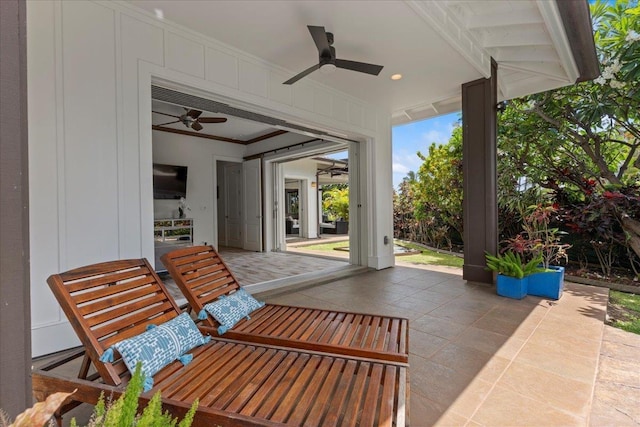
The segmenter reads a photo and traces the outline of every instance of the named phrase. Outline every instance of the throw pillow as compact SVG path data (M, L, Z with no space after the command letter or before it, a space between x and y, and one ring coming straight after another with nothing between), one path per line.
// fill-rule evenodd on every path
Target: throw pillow
M205 319L208 313L212 315L220 324L218 328L218 333L222 335L234 326L237 322L243 318L250 318L249 314L255 310L265 305L265 302L259 302L242 288L239 288L236 292L228 296L221 296L218 300L205 305L203 309L199 314L199 319Z
M144 391L147 391L153 387L153 376L164 367L174 361L179 360L185 365L191 361L192 355L185 353L195 347L202 345L209 341L210 337L204 337L200 332L188 313L183 313L173 319L158 326L152 324L148 326L147 331L134 337L117 342L101 356L100 360L104 362L113 362L113 351L118 350L130 372L134 373L137 362L141 362L141 370L145 378Z

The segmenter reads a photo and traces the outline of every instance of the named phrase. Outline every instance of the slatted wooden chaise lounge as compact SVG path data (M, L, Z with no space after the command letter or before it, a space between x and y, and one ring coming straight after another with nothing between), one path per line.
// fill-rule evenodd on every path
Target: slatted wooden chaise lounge
M404 362L408 362L408 319L390 317L270 304L264 306L251 314L250 319L241 320L231 329L224 333L224 337L246 341L386 360ZM228 295L236 291L240 286L234 275L212 246L193 246L166 253L160 259L169 272L193 309L198 313L209 303L216 300L223 295ZM204 323L211 328L210 333L216 336L219 323L211 316L207 316Z
M194 359L184 367L179 361L170 363L153 376L154 384L152 389L142 394L141 400L148 400L156 391L161 390L164 407L176 416L183 416L196 398L200 401L193 426L303 426L335 425L386 426L402 426L407 424L407 364L243 342L213 337L209 342L190 351ZM180 316L180 310L146 260L124 260L93 265L50 276L48 283L84 346L84 360L77 378L63 375L58 368L72 357L34 371L32 377L34 396L40 401L53 392L77 390L58 415L81 402L96 404L101 391L118 397L131 375L116 351L113 363L100 361L107 349L117 342L144 332L150 324L157 325Z

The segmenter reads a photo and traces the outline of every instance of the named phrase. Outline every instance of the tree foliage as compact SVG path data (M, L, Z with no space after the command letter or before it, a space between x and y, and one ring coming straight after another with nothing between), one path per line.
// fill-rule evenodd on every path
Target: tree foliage
M501 239L506 240L519 234L526 219L522 207L555 203L559 207L556 225L572 232L573 237L580 236L599 255L610 253L627 254L626 266L640 265L640 99L640 8L637 0L619 0L614 3L600 0L591 5L596 50L601 66L601 75L597 79L510 101L498 121L498 195ZM448 144L440 146L432 145L425 155L419 154L424 162L415 176L405 180L396 195L396 222L409 221L400 228L401 233L416 234L419 240L446 227L449 238L455 233L462 236L462 157L461 128L457 127Z
M511 101L501 118L499 131L501 200L505 201L505 196L516 196L523 176L534 186L548 189L568 212L586 212L595 222L612 223L617 230L608 232L606 238L590 238L594 242L608 241L630 247L640 258L640 243L637 188L640 178L640 56L640 15L637 3L622 0L614 4L599 1L592 6L593 19L597 24L594 36L603 74L593 82L585 82ZM619 190L620 196L601 203L597 199L612 189ZM598 232L598 227L586 227L591 232ZM625 237L612 239L612 234ZM570 223L574 215L565 219ZM612 201L626 201L616 204Z

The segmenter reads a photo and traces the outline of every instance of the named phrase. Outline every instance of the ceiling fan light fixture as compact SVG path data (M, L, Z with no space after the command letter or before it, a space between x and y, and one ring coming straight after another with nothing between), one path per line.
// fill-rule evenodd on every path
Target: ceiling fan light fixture
M320 71L324 74L329 74L333 73L336 69L336 68L335 64L330 63L326 63L328 64L325 64L320 67Z

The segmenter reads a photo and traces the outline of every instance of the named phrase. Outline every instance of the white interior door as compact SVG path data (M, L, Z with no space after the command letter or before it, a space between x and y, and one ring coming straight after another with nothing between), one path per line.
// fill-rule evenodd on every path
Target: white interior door
M262 211L261 188L261 159L254 159L242 163L243 200L244 198L243 221L244 231L243 236L243 249L254 251L262 251Z
M231 247L243 248L242 233L242 164L238 163L236 164L228 164L224 166L225 184L224 201L225 199L225 234L226 240L225 245Z

